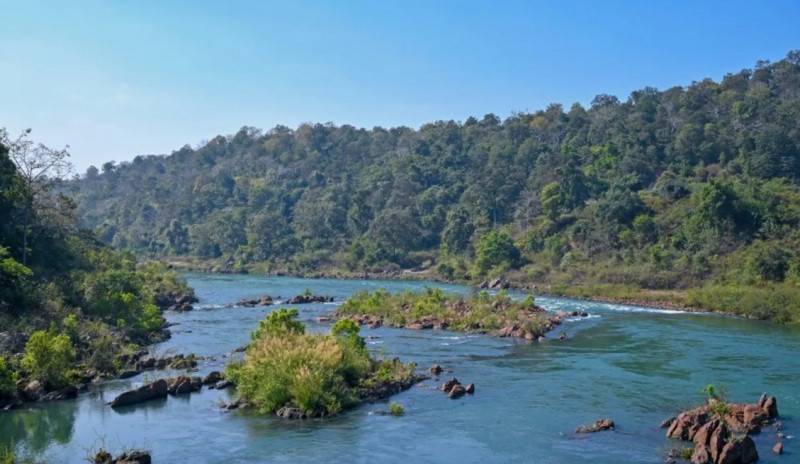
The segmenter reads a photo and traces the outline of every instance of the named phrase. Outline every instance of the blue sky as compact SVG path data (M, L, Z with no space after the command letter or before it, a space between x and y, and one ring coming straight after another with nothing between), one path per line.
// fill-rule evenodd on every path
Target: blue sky
M365 1L104 1L2 1L0 21L0 125L14 134L31 126L33 139L58 148L69 145L77 172L109 160L126 161L139 154L168 153L188 143L193 146L218 134L232 134L245 125L267 129L281 123L294 128L302 122L330 122L362 127L407 125L413 127L436 120L462 120L492 112L503 118L517 111L534 111L554 102L588 104L596 94L609 93L624 99L633 91L649 85L663 89L752 67L758 59L779 60L790 50L800 48L800 1L741 2L737 1Z

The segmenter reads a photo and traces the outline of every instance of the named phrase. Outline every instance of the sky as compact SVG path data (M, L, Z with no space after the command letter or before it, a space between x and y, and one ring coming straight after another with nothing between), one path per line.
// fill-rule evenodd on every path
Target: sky
M438 120L461 120L493 113L503 118L520 111L535 111L553 103L588 105L596 94L612 94L624 101L632 91L648 86L663 90L753 67L757 60L780 61L789 50L800 49L800 2L795 0L760 2L727 1L461 0L392 1L374 0L210 1L196 0L78 1L0 0L0 123L12 136L32 127L31 139L59 149L68 144L76 173L83 173L89 165L130 160L138 155L170 153L187 144L195 146L220 134L233 134L245 125L266 129L282 124L293 128L305 122L371 127L418 126Z

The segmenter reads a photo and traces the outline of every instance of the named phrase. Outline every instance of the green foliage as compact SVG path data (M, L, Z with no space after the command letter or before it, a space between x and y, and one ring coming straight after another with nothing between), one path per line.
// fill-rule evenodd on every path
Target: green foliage
M490 269L495 268L506 269L515 265L520 256L520 252L515 245L510 235L504 231L493 230L489 233L479 238L476 244L476 256L475 267L479 274L483 274Z
M769 320L779 323L800 323L800 288L794 285L786 283L776 284L772 283L761 287L734 285L711 285L689 290L686 302L689 306L694 306L713 311L726 312L763 320Z
M389 406L389 413L394 416L401 416L405 414L405 410L403 406L397 403L393 402L391 402Z
M520 302L512 301L503 291L491 297L487 292L483 291L467 299L454 296L447 296L439 289L428 288L423 292L403 292L393 294L381 289L373 293L361 292L354 294L339 307L338 313L344 315L354 315L365 314L383 317L385 325L405 325L431 317L448 322L451 330L470 332L471 331L486 332L498 329L506 325L520 324L531 335L538 336L544 334L549 323L546 318L535 313L532 296Z
M303 124L295 129L279 126L265 132L247 126L232 136L219 136L197 149L185 147L168 156L141 157L136 163L111 165L100 174L71 184L80 193L77 214L81 225L97 229L105 242L153 257L203 258L219 269L288 271L294 273L400 271L404 269L437 272L446 278L472 280L493 272L513 273L522 265L520 276L539 284L629 286L642 292L734 284L752 287L797 280L800 275L800 131L796 128L800 107L797 86L800 70L794 51L784 60L728 75L718 83L709 79L661 91L648 87L633 91L626 101L599 94L588 109L576 103L567 111L558 103L533 112L517 113L503 120L491 114L464 122L438 121L418 128L364 129L328 124ZM18 263L22 263L21 223L25 190L0 158L0 173L16 186L0 204L1 243ZM52 255L37 249L32 257Z
M270 314L252 334L252 342L247 352L247 360L241 365L228 368L229 375L237 384L239 394L255 404L262 413L271 413L286 405L295 405L311 416L323 416L336 413L357 402L348 382L350 374L361 371L354 363L370 365L366 351L355 353L352 349L349 353L336 341L341 337L305 334L303 325L297 321L297 311L282 309ZM340 333L347 332L345 327Z
M7 398L13 398L16 394L16 384L18 377L17 373L11 370L8 366L5 358L0 355L0 399Z
M708 401L710 412L719 419L725 421L726 416L730 414L731 410L727 402L727 390L724 386L717 390L714 385L709 384L701 390L702 392L708 396Z
M251 340L256 340L268 336L279 336L285 334L301 334L305 332L305 325L298 320L299 314L297 308L281 308L271 312L264 320L260 321L258 328L251 332Z
M76 354L69 336L52 331L37 331L32 334L26 345L25 354L21 362L22 367L26 370L31 378L42 382L51 389L59 389L69 384L68 374L71 364L75 358Z

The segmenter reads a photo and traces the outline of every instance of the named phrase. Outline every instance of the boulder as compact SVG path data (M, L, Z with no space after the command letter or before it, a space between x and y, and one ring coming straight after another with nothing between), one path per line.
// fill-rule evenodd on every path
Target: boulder
M298 295L291 298L284 303L289 304L299 304L320 303L333 302L333 297L322 296L316 295Z
M26 383L22 389L22 395L25 400L30 401L38 401L44 396L46 392L44 386L39 380L33 380Z
M118 464L151 464L152 460L150 453L147 451L131 451L122 454L116 458L115 463Z
M41 398L42 401L55 401L60 400L73 399L77 397L78 393L78 386L68 386L59 390L48 393Z
M286 419L305 419L308 417L300 408L296 407L285 406L281 408L276 412L276 416Z
M767 413L769 419L773 419L778 417L778 413L777 402L776 398L773 396L769 396L765 401L763 408Z
M756 404L749 404L744 406L742 416L745 428L753 430L756 429L760 429L761 425L769 421L770 418L767 411Z
M718 426L719 426L720 422L718 419L714 419L701 426L694 435L692 441L697 445L701 445L705 446L709 443L711 436Z
M208 388L218 389L218 390L227 388L233 384L229 381L223 379L215 384Z
M468 394L474 394L475 390L475 387L473 383L469 383L465 388L465 392Z
M441 390L445 392L450 392L454 386L459 384L459 381L455 378L453 378L443 383Z
M180 376L171 380L168 389L168 393L174 395L189 393L200 390L202 387L202 379L195 377L191 378L186 376Z
M722 422L713 432L709 441L709 446L711 457L713 462L717 462L725 444L729 436L729 432L727 426Z
M466 389L462 386L459 384L455 384L451 389L448 394L449 399L455 399L462 396L466 393Z
M141 372L135 369L128 369L130 370L125 370L120 373L119 376L120 379L124 379L132 377L137 375Z
M715 462L718 464L750 464L758 461L759 457L753 440L750 436L745 436L741 439L734 439L725 444L718 458Z
M208 385L215 384L222 380L222 376L220 372L218 371L212 371L204 377L202 382L204 385Z
M783 444L782 442L778 442L773 446L772 451L777 454L782 454L783 448Z
M676 417L672 416L662 421L659 426L661 428L668 428L673 424L676 419Z
M575 431L577 433L591 433L608 430L614 430L615 426L614 421L610 419L598 419L595 423L589 426L582 426L578 427Z
M705 445L701 444L697 444L692 454L691 459L692 464L709 464L711 459L709 454L708 449Z
M443 368L437 363L428 368L428 371L435 375L438 375L443 372Z
M164 379L160 379L142 386L134 390L131 390L123 393L118 396L110 403L111 407L120 407L139 403L155 399L164 398L168 395L168 382Z

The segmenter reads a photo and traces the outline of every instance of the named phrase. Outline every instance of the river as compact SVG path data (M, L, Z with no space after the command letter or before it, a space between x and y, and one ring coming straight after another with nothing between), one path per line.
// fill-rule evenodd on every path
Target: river
M375 414L389 403L367 404L329 420L288 421L218 408L220 401L229 401L233 392L211 390L115 410L105 404L122 391L158 377L175 376L178 372L149 372L133 378L102 383L72 401L38 404L0 414L0 448L14 443L19 456L50 463L79 463L102 446L113 452L134 448L151 449L155 463L345 462L388 463L458 462L463 463L662 463L668 450L680 444L668 440L658 424L665 418L704 400L700 389L709 384L727 388L729 401L754 402L764 390L776 396L787 439L783 457L770 452L777 439L772 427L755 437L763 463L800 462L800 452L794 449L800 411L800 330L717 315L684 313L539 296L536 303L552 310L586 310L591 317L567 321L542 344L435 330L363 329L361 334L379 337L367 341L374 354L416 361L421 370L437 362L461 381L476 384L476 394L449 401L433 379L391 398L406 408L402 418ZM165 315L174 324L172 339L151 348L156 355L194 353L204 357L195 376L223 369L234 349L248 342L250 332L268 312L281 306L227 309L225 304L269 293L287 298L304 292L334 296L338 303L360 289L414 290L429 285L454 293L469 293L466 287L421 282L397 281L301 279L277 277L188 274L187 278L201 300L192 312ZM296 306L310 330L326 331L330 325L317 323L314 317L333 311L336 303ZM571 431L605 416L614 419L618 430L580 436ZM564 342L554 338L563 331L568 336Z

